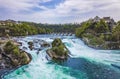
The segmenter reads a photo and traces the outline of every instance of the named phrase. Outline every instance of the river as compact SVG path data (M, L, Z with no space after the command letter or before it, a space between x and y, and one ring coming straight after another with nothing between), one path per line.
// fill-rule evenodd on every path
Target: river
M91 48L84 44L84 42L80 39L79 39L74 36L66 36L48 35L37 35L33 36L30 36L22 38L16 38L23 43L23 46L28 47L27 42L30 41L41 39L46 41L50 43L52 42L54 38L61 38L63 42L66 46L70 52L70 56L67 61L66 61L61 64L57 64L47 60L46 57L46 48L40 51L39 50L39 54L35 53L37 52L37 50L33 50L31 51L28 49L24 51L26 51L32 55L32 62L27 65L21 67L10 73L3 76L2 78L5 79L120 79L120 50L99 50ZM36 42L35 44L36 48L39 48L39 46Z

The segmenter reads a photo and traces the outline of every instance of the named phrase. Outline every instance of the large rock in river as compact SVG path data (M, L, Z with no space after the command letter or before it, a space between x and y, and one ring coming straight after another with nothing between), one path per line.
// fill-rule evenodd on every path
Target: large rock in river
M54 60L66 60L68 57L68 51L64 44L62 43L61 39L57 38L52 42L52 48L47 50L48 51L46 51L49 56Z

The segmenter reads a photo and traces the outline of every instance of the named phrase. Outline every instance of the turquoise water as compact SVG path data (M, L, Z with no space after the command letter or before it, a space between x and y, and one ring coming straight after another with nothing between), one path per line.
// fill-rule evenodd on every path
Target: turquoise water
M19 48L22 48L23 46L27 47L28 47L27 42L41 39L46 41L50 43L52 42L54 38L58 37L61 38L64 43L70 52L70 58L66 61L64 63L60 64L59 65L51 62L46 59L46 53L45 51L47 48L40 51L39 50L39 54L37 54L37 50L30 51L29 49L24 51L26 51L29 52L32 56L33 59L32 59L31 63L25 66L21 67L14 71L4 76L3 79L120 79L120 68L119 70L120 62L120 51L118 50L98 50L87 47L81 40L73 36L63 36L45 35L38 35L36 36L31 36L23 38L19 38L18 42L19 41L21 41L23 44L24 45ZM34 43L34 46L36 46L36 48L40 48L39 43ZM115 67L111 65L112 64L116 65Z

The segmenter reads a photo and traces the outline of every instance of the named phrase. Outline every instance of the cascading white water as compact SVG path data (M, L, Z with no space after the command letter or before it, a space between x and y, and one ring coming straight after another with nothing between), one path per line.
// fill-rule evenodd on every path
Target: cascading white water
M84 42L79 39L65 39L62 41L64 41L67 47L70 51L72 55L70 56L73 57L83 57L90 60L90 59L94 61L99 62L106 64L110 64L115 63L120 64L120 50L99 50L93 49L87 46L83 43Z
M41 50L37 56L36 50L30 51L29 49L25 50L25 51L29 52L32 56L32 60L31 63L18 69L13 72L12 72L9 74L4 76L4 79L88 79L86 73L82 72L83 71L73 69L69 67L62 66L55 64L48 64L49 61L46 58L46 54L45 50L47 49L43 49L42 52ZM84 58L91 61L94 61L106 64L116 63L120 63L120 51L118 50L98 50L87 47L81 40L73 37L62 37L60 35L59 38L62 38L62 42L63 41L70 52L70 57L73 58ZM44 40L48 42L52 42L54 37L55 38L59 36L53 36L49 35L50 36L41 36L27 37L19 40L22 41L23 45L24 46L28 48L27 42L30 41L32 41L36 39L40 39ZM40 46L36 44L35 47Z

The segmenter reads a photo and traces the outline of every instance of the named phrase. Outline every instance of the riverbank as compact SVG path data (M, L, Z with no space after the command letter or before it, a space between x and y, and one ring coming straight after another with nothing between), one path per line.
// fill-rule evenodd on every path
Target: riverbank
M76 36L83 39L85 43L89 46L93 48L108 50L119 50L120 48L120 25L119 21L117 22L116 22L109 17L109 23L107 19L107 22L106 19L98 17L97 15L96 17L91 19L90 21L90 19L82 23L81 23L80 27L76 29ZM97 21L95 21L97 17L98 18L100 19Z
M21 44L17 42L17 41L12 38L3 38L5 39L1 38L0 41L0 77L6 73L8 73L24 65L28 64L31 60L32 58L30 54L20 49L19 47Z
M96 43L96 44L91 43L91 40L93 40L85 37L80 38L82 39L82 40L88 47L99 50L120 50L120 42L112 42L104 41L103 43L99 44ZM99 41L100 40L96 41L99 42Z

